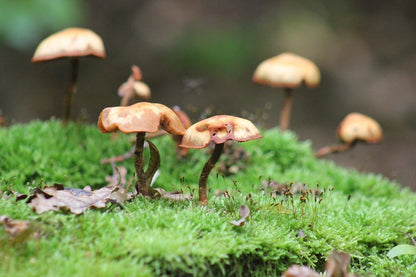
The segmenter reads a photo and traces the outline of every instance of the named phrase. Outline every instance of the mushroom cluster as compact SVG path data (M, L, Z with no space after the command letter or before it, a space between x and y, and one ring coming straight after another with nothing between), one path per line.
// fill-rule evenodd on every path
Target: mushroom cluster
M199 181L199 202L202 206L208 203L208 198L207 183L208 177L221 155L226 141L231 140L242 142L262 138L260 133L253 123L246 119L228 115L217 115L198 122L188 127L190 122L186 115L178 109L173 110L161 104L145 102L140 102L129 106L122 106L105 108L100 114L97 125L101 132L106 133L120 131L127 134L136 133L136 140L134 153L135 157L135 168L138 180L136 184L136 188L137 192L145 196L152 196L157 192L150 187L153 176L160 164L160 155L155 145L151 142L147 140L149 144L151 153L148 168L144 171L143 147L146 137L146 133L157 134L169 133L173 135L177 142L182 141L177 147L182 149L193 148L206 148L211 142L216 145L211 156L204 166L201 173Z
M147 139L170 133L174 139L179 160L184 158L189 148L207 148L212 142L215 146L210 158L204 165L199 180L199 202L202 206L208 203L208 194L207 185L208 177L222 153L225 143L230 140L241 142L262 138L260 133L253 123L246 119L228 115L218 115L203 120L192 125L186 114L177 107L171 109L162 104L146 102L131 104L136 96L147 101L151 97L150 89L142 80L142 72L138 66L132 64L130 77L118 88L118 93L121 98L120 106L104 108L98 118L97 126L101 132L106 133L119 131L127 134L136 133L136 140L134 148L134 161L137 178L136 186L137 193L147 196L152 196L156 192L149 186L160 164L160 155L156 146ZM321 75L319 69L311 60L292 53L286 52L261 62L255 70L252 81L258 84L284 88L285 98L280 117L280 127L283 132L289 127L293 93L294 89L305 84L309 89L320 85ZM77 84L79 57L84 56L106 57L103 41L98 35L89 29L81 28L67 28L48 37L41 42L33 55L32 62L39 62L62 58L68 58L71 65L71 75L70 84L67 91L64 116L62 121L64 125L70 120L73 100L73 96L77 89ZM324 147L316 152L316 157L321 157L333 153L345 151L360 141L368 143L376 143L382 141L382 131L380 125L374 120L364 115L357 113L350 113L341 123L337 130L337 135L343 144ZM144 168L145 163L143 153L145 140L149 143L150 155L146 172ZM2 122L0 116L0 127Z
M147 196L152 194L150 186L151 181L160 164L160 158L158 150L154 144L148 141L151 151L151 155L146 173L144 170L144 162L143 151L146 133L155 133L161 128L167 132L176 135L184 135L185 129L181 121L174 111L162 104L145 102L140 102L129 106L110 107L106 108L100 113L97 125L101 132L106 133L120 131L127 134L136 133L136 139L134 155L135 155L135 168L138 180L136 184L136 190L140 193Z

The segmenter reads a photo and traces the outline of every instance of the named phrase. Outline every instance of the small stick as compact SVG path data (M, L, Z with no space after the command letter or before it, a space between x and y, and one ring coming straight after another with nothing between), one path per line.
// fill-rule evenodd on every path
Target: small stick
M108 158L105 158L99 161L101 162L99 163L103 164L119 162L129 159L132 157L133 157L135 149L135 146L134 146L126 153L122 155Z
M315 157L320 158L327 155L334 153L343 152L349 149L353 144L349 143L350 144L343 144L328 146L323 147L320 149L315 153Z

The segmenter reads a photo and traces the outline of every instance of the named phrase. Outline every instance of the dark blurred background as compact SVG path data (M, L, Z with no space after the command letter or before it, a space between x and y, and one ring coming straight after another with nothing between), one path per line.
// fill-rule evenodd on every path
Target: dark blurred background
M78 92L75 99L75 116L94 123L103 107L119 105L117 89L128 78L131 64L136 64L143 70L144 80L152 90L151 101L163 103L169 106L178 105L195 121L204 116L223 113L246 117L265 128L276 126L283 101L282 90L253 84L251 78L256 66L265 59L287 50L309 58L319 66L322 76L321 86L311 90L300 88L295 91L291 127L301 140L310 140L314 149L337 142L334 129L349 112L361 112L378 120L384 130L385 140L379 145L359 145L350 152L326 157L340 165L366 172L380 173L409 187L416 189L416 5L416 1L354 1L294 0L290 1L150 0L146 1L128 0L113 1L73 0L52 1L48 0L14 1L0 0L0 115L6 118L8 124L36 119L46 120L52 116L61 117L63 100L69 77L69 64L67 60L33 64L30 60L39 42L52 33L67 27L89 27L103 38L107 53L106 60L90 58L81 59Z

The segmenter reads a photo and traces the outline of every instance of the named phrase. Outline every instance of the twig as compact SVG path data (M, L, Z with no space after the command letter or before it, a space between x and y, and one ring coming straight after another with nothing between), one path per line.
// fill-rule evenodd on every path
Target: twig
M100 161L101 164L103 164L119 162L129 159L132 157L133 157L134 153L135 147L132 147L128 152L122 155L109 158L105 158L101 160Z

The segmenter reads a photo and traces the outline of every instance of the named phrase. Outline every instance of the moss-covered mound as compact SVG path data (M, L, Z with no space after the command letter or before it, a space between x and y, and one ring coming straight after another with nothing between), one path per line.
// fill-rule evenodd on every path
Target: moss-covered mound
M35 230L30 238L22 242L13 241L7 232L0 227L0 272L8 276L152 276L158 275L233 276L278 276L291 264L306 264L321 272L332 249L348 252L352 257L351 271L365 275L386 276L411 276L416 271L415 256L403 256L390 259L386 256L387 251L397 244L410 242L402 232L413 235L416 231L416 221L413 210L416 203L416 195L380 176L343 169L327 161L315 159L309 144L298 142L292 132L281 133L277 130L263 131L264 139L238 144L225 144L229 151L221 157L217 168L234 168L223 174L213 172L209 179L210 204L203 208L198 206L196 198L193 202L138 198L123 204L123 209L111 204L105 210L90 210L79 216L63 212L36 214L22 201L16 202L14 197L0 199L0 214L15 219L29 220ZM35 186L50 185L57 182L69 187L83 187L87 185L97 188L106 185L105 177L112 174L112 166L99 164L101 159L126 153L131 149L131 136L101 134L95 126L70 124L64 129L58 121L42 122L36 121L25 125L15 125L0 130L0 189L3 193L11 190L27 193ZM188 194L196 189L201 168L209 156L206 150L191 150L186 159L180 162L176 159L174 143L169 136L153 140L162 158L159 177L154 186L168 190L181 189ZM250 216L242 227L235 227L228 222L239 218L238 208L245 203L251 210ZM133 159L117 164L127 168L128 178L134 174ZM295 191L304 183L310 190ZM280 194L281 189L292 188L292 192Z

